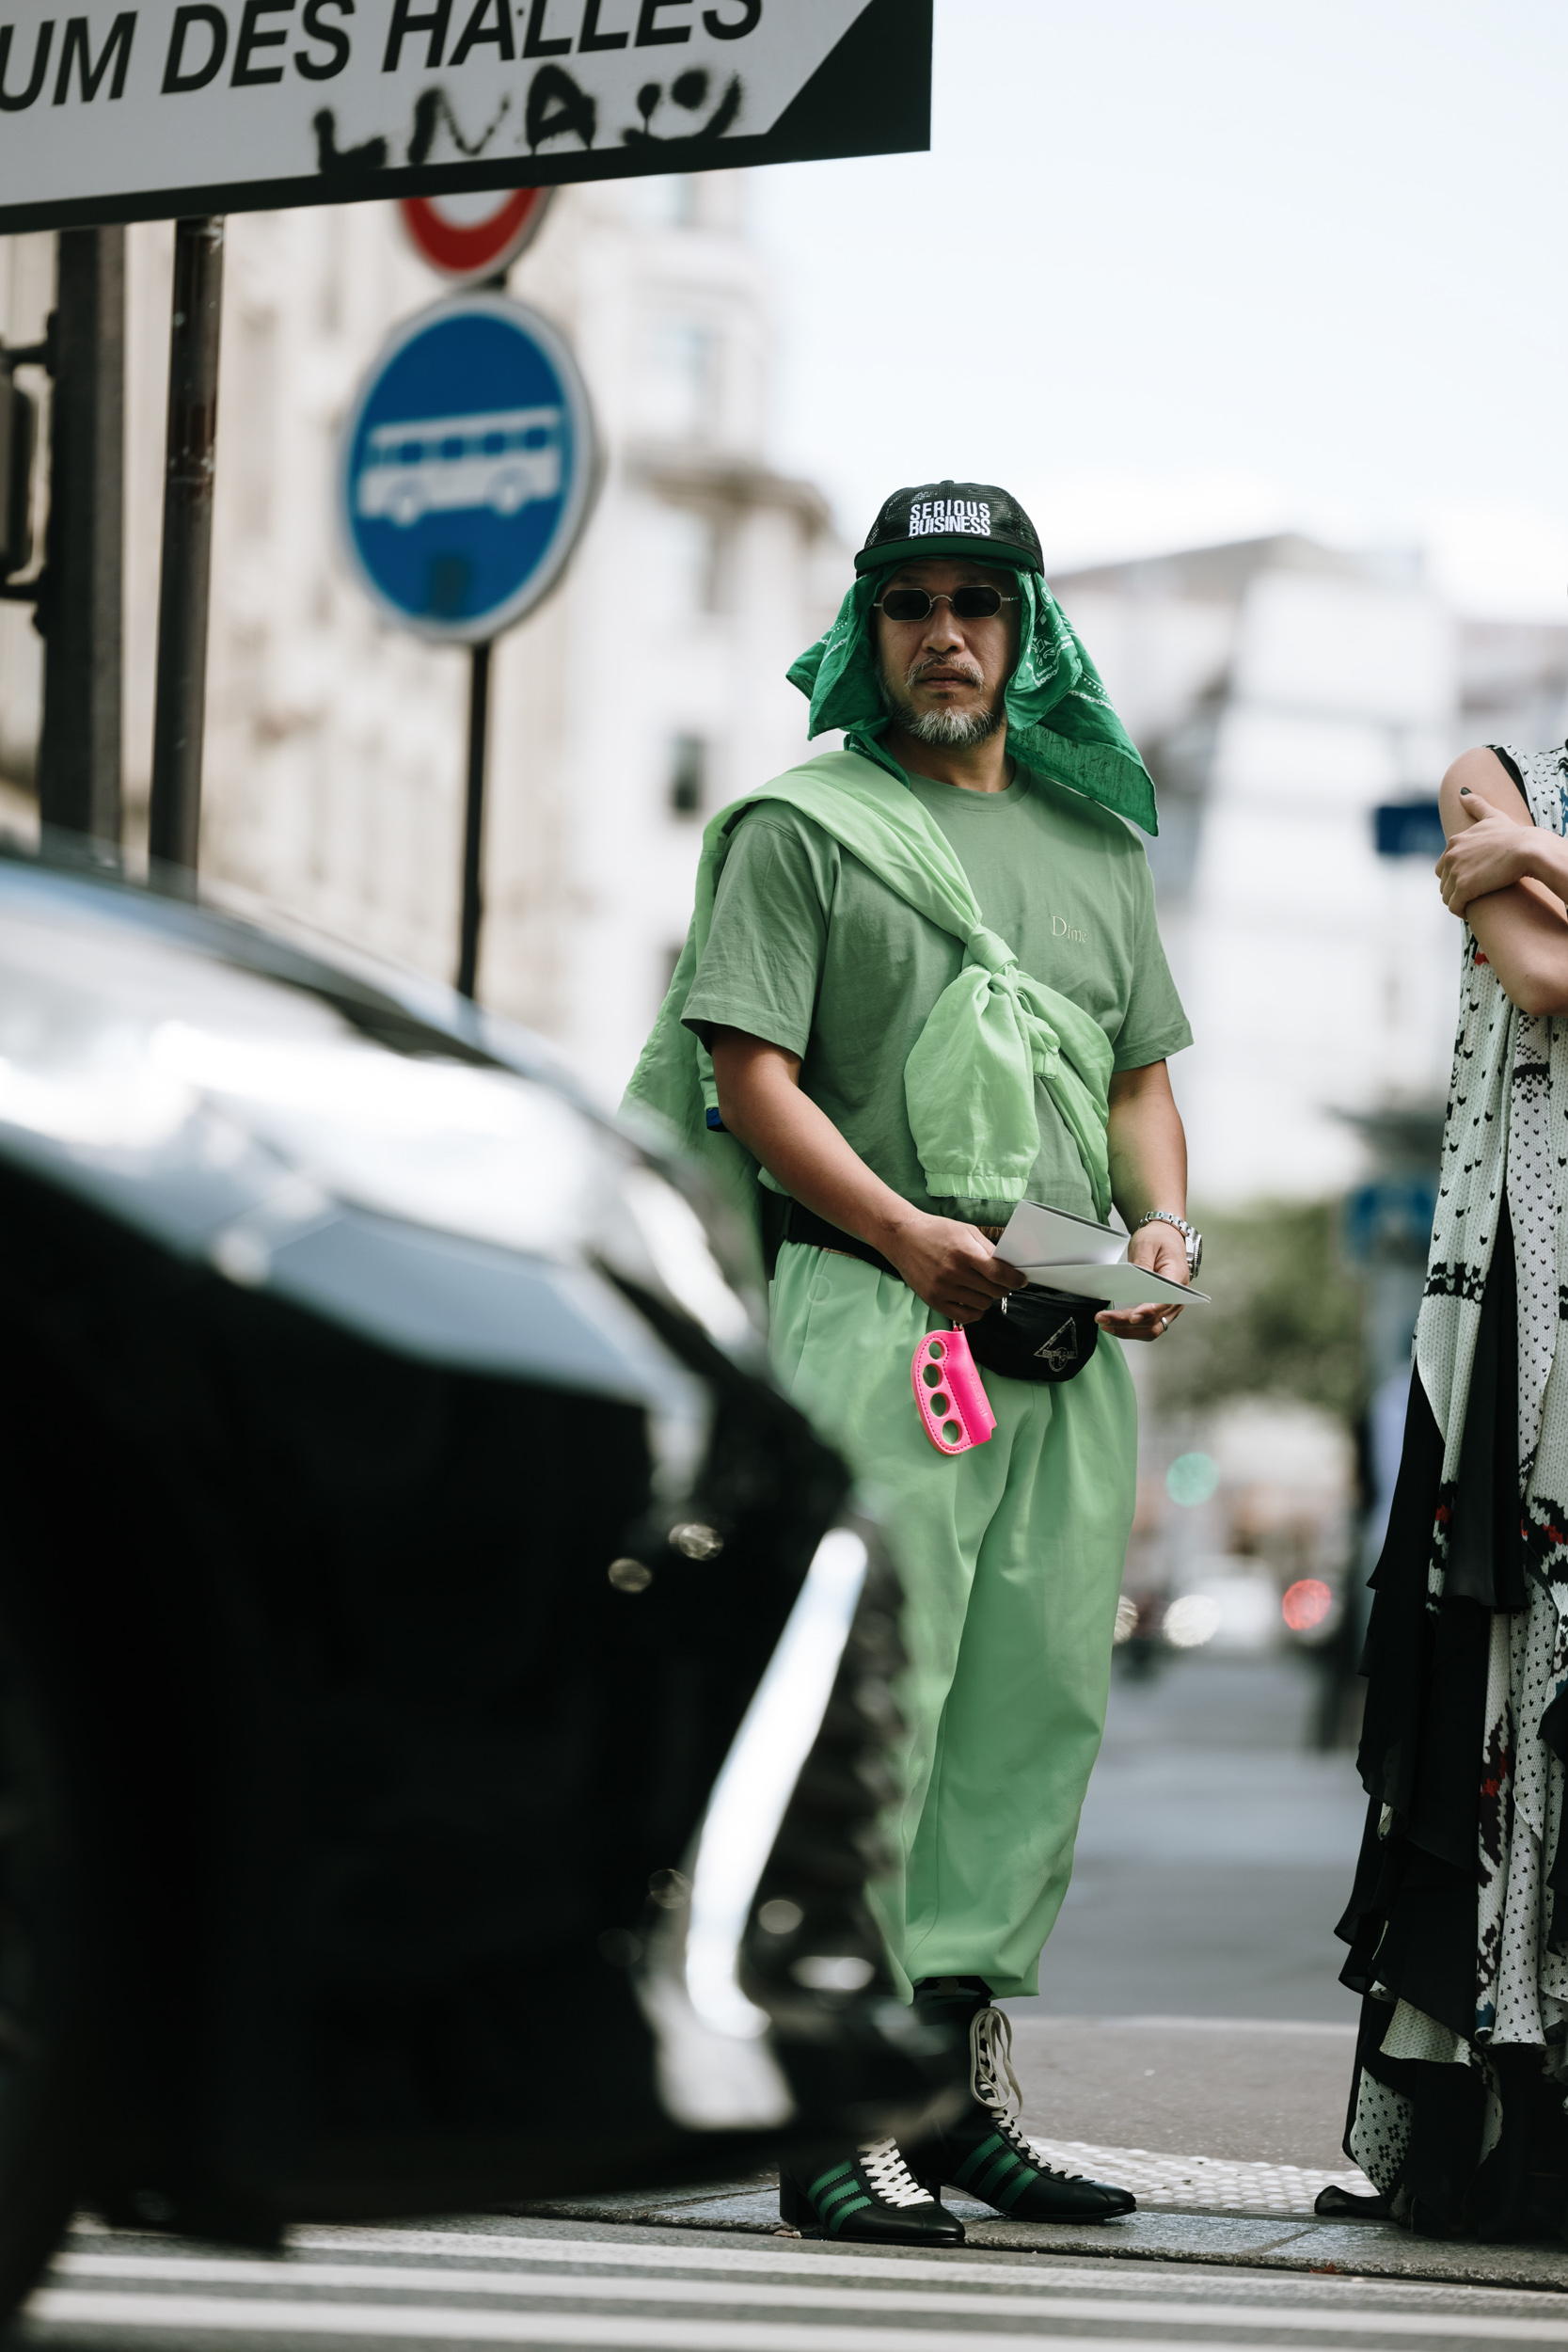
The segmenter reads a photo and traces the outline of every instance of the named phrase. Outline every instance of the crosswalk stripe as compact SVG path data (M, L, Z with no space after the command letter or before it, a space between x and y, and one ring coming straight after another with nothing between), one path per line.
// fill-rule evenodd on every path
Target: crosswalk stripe
M801 2331L795 2322L736 2321L515 2312L470 2311L193 2296L109 2294L48 2288L37 2292L24 2311L26 2327L154 2328L168 2334L231 2332L597 2347L616 2352L802 2352ZM1150 2339L1003 2332L993 2329L826 2326L813 2328L809 2352L1040 2352L1044 2344L1053 2352L1151 2352ZM1180 2352L1278 2352L1278 2344L1215 2342L1183 2336ZM1289 2314L1276 2314L1276 2324L1291 2328Z
M923 2258L904 2251L819 2251L799 2241L717 2245L693 2233L689 2244L645 2243L638 2232L624 2243L542 2235L527 2237L464 2231L366 2229L359 2232L302 2228L290 2232L290 2247L313 2250L440 2253L455 2261L565 2262L643 2270L754 2271L787 2276L858 2277L992 2285L1000 2279L1023 2279L1034 2288L1083 2293L1087 2288L1111 2304L1148 2294L1147 2265L1048 2262L1001 2249L988 2261ZM1367 2278L1335 2280L1282 2274L1277 2292L1289 2295L1293 2325L1307 2326L1320 2297L1332 2296L1336 2305L1352 2293L1367 2312L1366 2325L1382 2329L1386 2317L1419 2319L1439 2333L1455 2325L1451 2314L1420 2308L1451 2298L1452 2287L1421 2280ZM1477 2307L1495 2311L1498 2297L1535 2302L1535 2292L1475 2286L1468 2291ZM1200 2297L1205 2286L1190 2272L1179 2286ZM1271 2325L1282 2324L1275 2306L1256 2307ZM1379 2304L1398 2297L1400 2313L1382 2313ZM1177 2284L1167 2269L1160 2283ZM1557 2325L1530 2318L1527 2326Z
M348 2288L363 2292L725 2305L759 2303L781 2308L1063 2321L1100 2320L1109 2315L1104 2300L1091 2296L1028 2293L1010 2286L1006 2269L989 2273L989 2294L931 2286L911 2291L895 2284L900 2269L887 2265L887 2285L819 2285L770 2280L748 2286L737 2280L519 2275L354 2263L283 2262L159 2255L67 2254L56 2260L53 2276L92 2279L269 2287L280 2293ZM1499 2316L1466 2318L1450 2312L1371 2312L1362 2309L1315 2312L1264 2305L1201 2303L1172 2298L1118 2301L1113 2308L1117 2324L1147 2327L1289 2328L1293 2334L1358 2334L1568 2345L1568 2320Z
M467 2231L398 2230L369 2227L359 2232L302 2227L289 2232L289 2247L294 2250L430 2254L469 2264L481 2261L559 2262L651 2270L664 2268L899 2278L937 2282L989 2283L1005 2277L1025 2277L1032 2286L1082 2292L1088 2283L1108 2299L1147 2293L1147 2281L1128 2266L1095 2264L1087 2273L1084 2260L1046 2263L1012 2249L999 2249L986 2262L948 2257L930 2259L897 2250L865 2253L843 2249L816 2251L810 2242L760 2239L719 2246L692 2232L689 2244L645 2243L641 2231L626 2230L623 2243L541 2235L527 2237ZM1350 2291L1368 2301L1397 2296L1406 2304L1449 2297L1452 2288L1419 2280L1366 2279L1328 2280L1296 2274L1288 2280L1293 2312L1299 2297L1330 2294L1337 2301ZM1477 2287L1472 2294L1536 2296L1531 2290Z

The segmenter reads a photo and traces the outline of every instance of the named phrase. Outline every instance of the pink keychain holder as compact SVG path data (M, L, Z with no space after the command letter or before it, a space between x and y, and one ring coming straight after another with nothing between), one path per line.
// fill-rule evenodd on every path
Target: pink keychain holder
M962 1327L956 1326L950 1330L927 1333L916 1347L911 1363L911 1382L922 1420L932 1443L944 1454L955 1455L989 1440L997 1424Z

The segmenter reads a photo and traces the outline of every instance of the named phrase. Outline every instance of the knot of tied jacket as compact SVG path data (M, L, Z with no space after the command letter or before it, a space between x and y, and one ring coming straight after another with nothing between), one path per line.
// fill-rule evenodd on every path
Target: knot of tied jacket
M1107 1214L1110 1193L1105 1129L1112 1047L1097 1023L1080 1008L1027 973L1006 940L977 922L962 930L965 962L932 1008L905 1065L906 1109L928 1191L932 1197L1006 1203L1023 1198L1042 1143L1036 1087L1041 1081L1076 1146L1089 1182L1097 1216Z
M976 925L966 936L965 946L968 959L993 975L999 976L1017 965L1018 960L1014 952L999 935L982 925Z
M965 964L959 977L972 988L982 985L989 998L1000 995L1006 1007L1007 1030L1035 1073L1045 1079L1059 1073L1061 1038L1046 1009L1045 993L1020 963L1017 955L1005 939L983 924L976 924L965 936ZM994 1017L995 1009L974 1006L979 1019ZM977 971L986 975L983 984L974 977Z

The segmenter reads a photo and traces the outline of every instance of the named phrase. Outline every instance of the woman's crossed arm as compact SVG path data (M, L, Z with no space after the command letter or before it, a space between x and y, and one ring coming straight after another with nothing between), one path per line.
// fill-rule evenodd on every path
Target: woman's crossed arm
M1479 747L1460 755L1443 779L1439 804L1449 844L1435 869L1446 905L1467 921L1487 961L1494 967L1509 999L1524 1011L1551 1014L1568 1010L1568 840L1534 826L1528 803L1494 753Z

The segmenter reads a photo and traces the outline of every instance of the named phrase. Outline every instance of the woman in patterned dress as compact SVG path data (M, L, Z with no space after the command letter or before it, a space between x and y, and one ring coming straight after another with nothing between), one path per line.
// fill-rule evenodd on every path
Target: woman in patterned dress
M1352 1947L1342 1980L1364 1997L1345 2147L1381 2192L1369 2202L1326 2190L1319 2210L1387 2213L1422 2234L1549 2235L1563 2222L1568 2172L1564 2032L1568 2020L1568 1850L1560 1841L1568 1735L1568 1370L1557 1364L1558 1335L1568 1311L1568 751L1525 755L1497 746L1465 753L1445 777L1440 803L1449 845L1436 870L1446 904L1465 922L1461 1009L1435 1217L1399 1480L1375 1586L1366 1666L1370 1685L1359 1768L1371 1803L1354 1888L1338 1933Z

